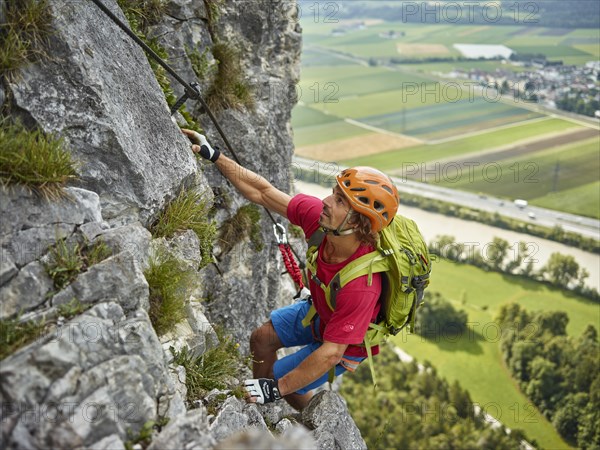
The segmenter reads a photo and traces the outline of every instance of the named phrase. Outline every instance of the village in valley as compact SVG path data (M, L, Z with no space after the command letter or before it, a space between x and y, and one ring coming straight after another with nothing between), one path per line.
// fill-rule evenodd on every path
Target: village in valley
M592 117L600 118L600 60L591 60L581 64L570 64L560 59L549 58L540 53L520 53L504 45L472 44L453 44L454 49L459 52L460 56L448 57L444 55L431 55L426 60L432 62L460 62L497 61L496 70L489 70L473 67L468 69L463 66L454 68L449 72L432 72L432 74L444 78L472 81L488 89L494 89L498 94L511 96L516 100L538 103L543 106L567 111ZM364 20L339 26L331 31L331 36L339 38L355 31L364 31L370 27ZM388 60L373 58L369 59L369 65L384 65L411 64L418 67L418 62L401 58L392 57ZM381 39L394 40L401 40L408 35L404 30L389 29L378 34Z
M450 78L467 79L474 81L481 85L492 87L503 95L512 95L516 99L539 103L549 108L556 108L600 118L600 61L590 61L583 66L562 64L562 61L550 61L543 59L533 59L526 62L503 60L503 64L515 64L524 68L523 72L499 68L492 72L479 69L456 69L442 76Z

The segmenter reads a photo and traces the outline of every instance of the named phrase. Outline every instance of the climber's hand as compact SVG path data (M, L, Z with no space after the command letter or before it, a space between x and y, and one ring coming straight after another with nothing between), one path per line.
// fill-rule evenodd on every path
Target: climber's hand
M248 401L259 403L261 404L273 402L282 398L279 391L277 381L272 379L264 378L260 378L256 379L247 379L244 384L245 389L249 395Z
M205 159L209 160L213 162L217 161L221 153L218 148L214 149L211 147L204 135L198 133L192 130L186 129L182 129L182 131L189 139L192 143L192 150L194 153L198 153Z

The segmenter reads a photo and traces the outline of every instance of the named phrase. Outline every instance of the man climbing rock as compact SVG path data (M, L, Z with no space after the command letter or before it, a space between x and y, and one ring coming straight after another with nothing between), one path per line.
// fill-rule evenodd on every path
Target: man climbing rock
M319 245L309 282L312 300L306 299L273 311L268 321L251 334L250 347L253 354L253 379L245 381L249 402L267 403L284 398L290 405L299 410L303 409L312 397L312 390L326 382L331 374L337 376L347 371L354 371L360 362L368 356L363 342L370 323L376 322L380 307L381 273L365 275L352 280L335 293L335 308L329 306L323 289L340 270L351 262L375 249L379 232L390 223L396 214L399 202L398 192L390 178L374 168L360 167L347 169L338 175L331 195L323 200L300 193L293 197L277 189L265 179L246 169L211 147L205 137L191 130L182 130L192 142L192 150L216 165L224 176L249 200L281 215L302 228L307 239L321 229L322 241ZM293 354L277 359L276 351L281 347L303 347ZM379 351L376 346L372 348L373 355Z

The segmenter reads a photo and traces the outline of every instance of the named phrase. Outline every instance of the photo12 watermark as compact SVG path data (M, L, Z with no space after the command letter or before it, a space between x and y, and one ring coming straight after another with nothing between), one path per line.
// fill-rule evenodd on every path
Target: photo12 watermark
M24 401L0 402L0 423L6 423L15 417L19 417L19 422L25 425L37 425L43 422L58 424L63 423L78 423L100 424L109 421L128 424L139 423L143 420L140 413L141 409L139 405L132 401L116 402L110 402L88 401L84 402L68 401L53 402L34 404Z
M493 426L496 424L501 425L500 422L503 418L516 423L538 423L537 410L533 403L529 403L521 404L517 402L507 405L503 405L494 401L483 403L476 402L464 403L433 401L427 403L423 402L415 402L407 401L399 411L400 423L409 423L416 419L420 422L425 423L456 422L463 419L472 420L479 418ZM467 417L460 418L457 414L458 410Z
M402 12L402 23L410 22L433 23L439 24L444 23L450 24L465 23L488 23L493 24L501 22L506 22L516 24L534 24L539 22L539 16L540 8L538 2L521 2L473 1L401 1L398 6Z
M496 162L459 161L443 163L439 162L429 163L403 162L401 167L400 174L396 179L405 184L409 180L427 183L471 184L481 181L488 183L513 183L532 184L541 182L537 176L540 170L539 165L533 161L517 162L507 165Z

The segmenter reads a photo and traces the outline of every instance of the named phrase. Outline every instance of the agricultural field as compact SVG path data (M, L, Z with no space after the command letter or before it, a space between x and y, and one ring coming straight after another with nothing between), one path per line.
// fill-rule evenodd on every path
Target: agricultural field
M585 128L572 123L559 119L543 118L545 119L527 122L467 137L444 141L439 143L426 143L399 151L391 151L365 157L345 160L345 165L359 165L368 163L373 166L396 175L402 175L401 169L402 165L407 163L420 164L426 162L454 159L468 155L474 155L487 151L519 144L525 141L530 141L546 136L555 136L564 132L571 132Z
M358 21L347 20L336 23L315 22L306 18L301 22L304 35L303 63L298 87L299 103L292 115L296 154L313 159L339 162L348 165L370 164L399 176L406 164L469 162L493 158L506 175L514 165L534 164L540 181L531 187L516 183L488 182L480 172L478 179L444 180L420 180L507 198L524 198L536 205L600 219L598 181L600 175L598 127L562 118L521 99L498 95L496 91L475 86L474 81L449 78L451 71L477 69L493 72L497 68L518 72L525 70L522 66L487 60L467 61L462 60L415 63L414 59L459 57L453 43L503 45L522 53L544 54L550 59L559 59L569 64L581 64L598 59L600 52L600 30L509 26L434 24L417 24L364 19L364 27L351 26ZM395 58L399 63L391 65L371 64L377 58ZM412 178L422 178L418 171Z
M536 440L542 448L569 448L552 426L520 390L502 361L499 331L493 320L502 304L517 302L529 311L544 310L560 310L568 312L569 322L567 329L570 336L578 337L589 323L597 325L599 319L597 305L582 298L553 289L539 283L501 274L487 272L475 267L439 260L433 267L432 290L439 291L459 309L465 310L468 315L469 331L457 336L443 335L429 340L418 335L399 334L393 342L406 352L421 361L428 360L436 367L439 374L450 382L457 380L470 391L473 400L508 427L523 429L529 438Z
M454 43L471 44L485 44L504 45L518 52L546 54L550 59L561 59L566 64L583 64L597 57L600 45L600 31L592 29L558 30L539 27L478 25L438 24L420 24L397 22L379 22L362 29L346 29L343 35L332 35L332 31L344 27L337 23L312 23L304 20L303 25L305 46L316 45L363 58L393 57L404 58L414 57L415 51L411 51L411 45L419 49L419 57L457 56L461 53L452 47ZM390 39L384 35L394 31L398 37Z
M598 195L598 175L600 171L599 142L597 136L589 139L563 145L551 146L540 151L525 148L519 151L522 156L496 158L494 154L478 159L478 163L484 165L489 163L493 164L493 173L486 174L482 171L474 171L472 180L462 176L453 183L453 173L447 172L447 180L441 179L441 185L474 192L485 192L504 198L524 198L532 204L577 214L600 218L600 205L596 202L592 203L587 200ZM572 194L570 204L564 201L565 195ZM501 179L502 174L507 175L503 183ZM521 174L517 173L516 168L521 168ZM559 194L558 198L554 200L554 194Z

